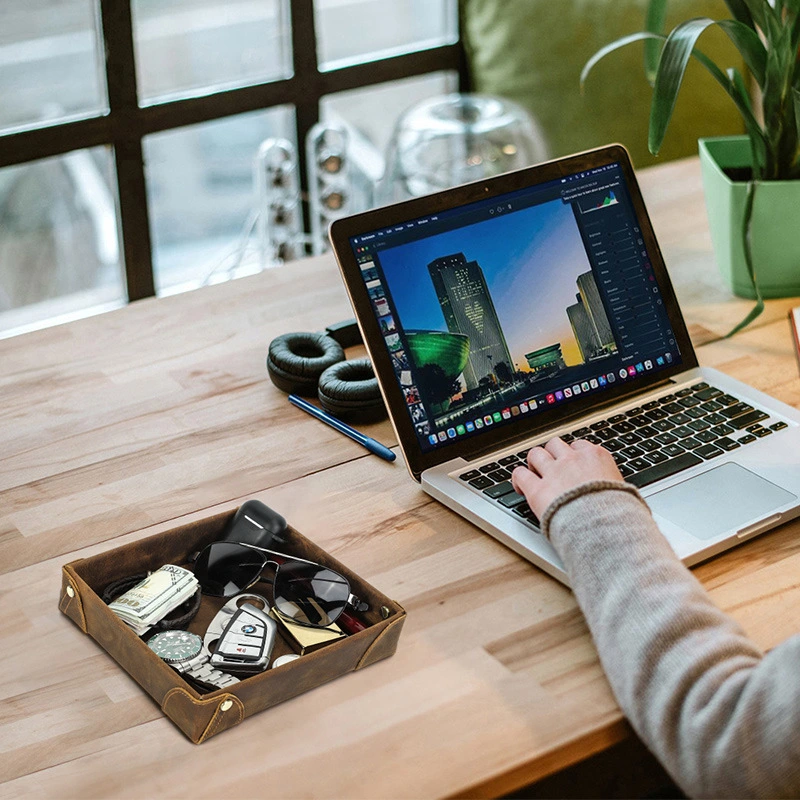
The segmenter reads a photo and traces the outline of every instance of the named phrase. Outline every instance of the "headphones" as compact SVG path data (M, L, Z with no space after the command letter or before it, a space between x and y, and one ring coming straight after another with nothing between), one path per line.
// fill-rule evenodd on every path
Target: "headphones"
M270 341L266 363L268 374L274 385L282 391L307 396L317 396L324 410L335 416L363 422L376 421L386 416L386 410L370 360L366 358L346 360L344 349L362 343L356 320L352 319L329 326L323 333L294 332L281 335Z

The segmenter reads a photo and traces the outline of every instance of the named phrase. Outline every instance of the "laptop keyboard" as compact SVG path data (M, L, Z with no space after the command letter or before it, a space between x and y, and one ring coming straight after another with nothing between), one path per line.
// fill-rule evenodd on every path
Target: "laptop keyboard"
M786 427L787 422L771 419L768 414L705 382L701 382L560 436L567 443L579 438L600 445L611 452L625 480L641 488L756 441ZM523 496L516 493L511 483L511 473L517 466L526 465L527 449L460 473L459 478L534 526L538 526L538 520Z

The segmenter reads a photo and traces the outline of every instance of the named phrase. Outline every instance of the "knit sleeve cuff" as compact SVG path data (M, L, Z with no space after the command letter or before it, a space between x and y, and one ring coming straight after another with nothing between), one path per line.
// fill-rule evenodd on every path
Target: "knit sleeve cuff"
M596 480L587 482L565 492L555 498L548 506L541 520L540 527L543 534L550 540L549 528L554 515L562 508L574 500L593 493L609 491L619 491L634 495L647 507L645 502L636 488L632 484L622 481Z

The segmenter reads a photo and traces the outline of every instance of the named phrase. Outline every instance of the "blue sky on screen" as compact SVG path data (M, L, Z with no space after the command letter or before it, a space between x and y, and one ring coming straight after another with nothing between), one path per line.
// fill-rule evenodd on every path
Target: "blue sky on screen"
M468 261L476 260L482 269L514 362L520 368L527 369L525 354L560 341L567 365L579 363L581 358L565 309L576 302L577 277L590 268L571 207L556 200L379 252L379 258L402 325L405 329L448 330L426 266L434 259L463 251Z

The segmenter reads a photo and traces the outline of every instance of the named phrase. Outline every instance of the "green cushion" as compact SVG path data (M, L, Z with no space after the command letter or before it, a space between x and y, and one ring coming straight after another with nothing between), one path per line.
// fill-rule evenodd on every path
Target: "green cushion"
M643 74L643 43L635 43L607 56L591 72L582 95L578 80L585 62L601 47L622 36L643 29L648 0L461 0L464 38L474 91L514 99L532 112L547 140L552 157L618 141L629 149L637 167L697 153L697 137L741 133L744 126L730 98L699 63L691 61L661 153L657 161L647 150L647 134L651 89ZM669 4L668 29L684 19L703 15L718 19L729 17L723 0L673 0ZM725 35L716 28L703 33L698 46L722 67L742 66L741 59Z

